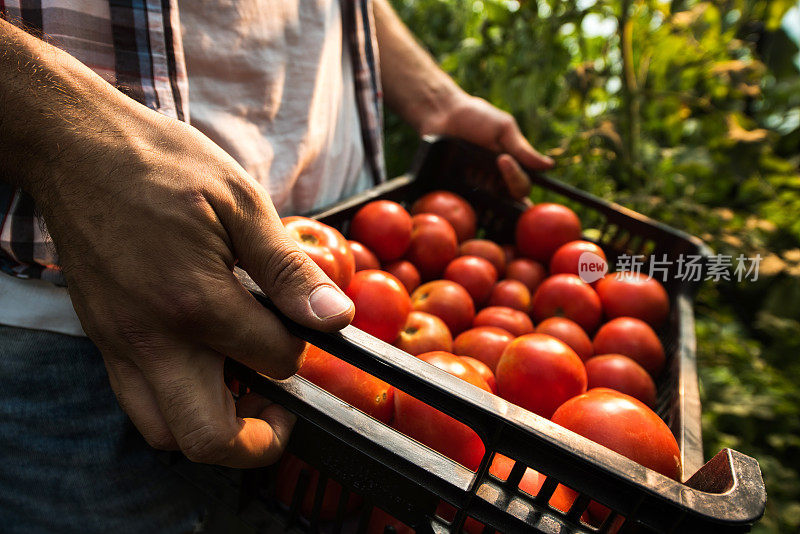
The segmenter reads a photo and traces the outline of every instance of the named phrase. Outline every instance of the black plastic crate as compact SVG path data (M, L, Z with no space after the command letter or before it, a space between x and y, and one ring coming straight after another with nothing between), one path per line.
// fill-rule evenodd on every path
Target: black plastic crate
M703 462L692 303L696 284L672 278L665 285L672 303L668 323L659 331L667 356L667 367L658 382L658 411L675 435L682 453L682 482L673 481L607 449L460 380L350 326L333 335L316 332L286 320L287 328L294 334L355 365L443 411L473 428L483 440L487 452L476 474L369 417L298 376L278 383L230 360L226 369L243 384L297 413L298 423L287 448L323 473L321 480L334 479L345 488L342 499L351 491L363 496L366 502L361 515L347 519L342 511L333 522L320 523L318 504L308 519L299 519L299 499L308 481L298 480L294 502L288 510L271 500L272 469L244 471L191 464L172 455L177 469L233 509L250 525L261 531L365 531L372 505L382 508L420 532L458 531L468 515L487 525L484 531L553 533L611 531L616 517L626 518L621 532L745 532L762 516L767 496L757 461L727 448L707 463ZM432 189L447 189L463 195L476 209L484 236L502 242L512 240L515 221L526 205L508 199L495 164L495 154L460 141L436 138L422 144L412 171L313 216L345 232L350 219L361 206L380 197L407 204ZM538 196L566 203L578 212L590 237L603 246L611 262L621 253L676 257L681 254L707 256L708 250L699 239L540 174L530 173ZM581 493L567 514L550 507L547 503L559 482ZM535 498L516 488L526 465L549 477ZM614 512L598 530L579 520L591 500L602 503ZM495 451L518 461L506 483L487 473ZM458 509L451 524L434 513L441 499ZM247 276L238 272L243 282L265 306L273 307ZM326 484L319 482L316 502L320 502Z

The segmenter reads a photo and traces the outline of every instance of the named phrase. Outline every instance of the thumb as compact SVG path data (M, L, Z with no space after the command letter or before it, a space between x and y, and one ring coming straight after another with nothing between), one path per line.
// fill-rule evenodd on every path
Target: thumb
M232 246L240 264L280 310L291 319L305 326L324 331L336 331L349 324L354 314L354 304L299 247L286 231L266 191L254 182L252 202L237 203L237 209L226 210L215 208L229 234Z

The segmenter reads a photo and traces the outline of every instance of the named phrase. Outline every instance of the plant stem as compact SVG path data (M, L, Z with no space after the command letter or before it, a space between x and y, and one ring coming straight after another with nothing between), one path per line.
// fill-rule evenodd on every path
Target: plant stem
M623 140L623 161L629 172L629 178L633 178L638 163L638 149L637 142L640 134L638 88L633 60L633 46L632 41L633 23L630 19L631 0L622 0L621 5L621 11L618 21L618 35L620 40L621 54L623 65L622 88L622 100L624 117Z

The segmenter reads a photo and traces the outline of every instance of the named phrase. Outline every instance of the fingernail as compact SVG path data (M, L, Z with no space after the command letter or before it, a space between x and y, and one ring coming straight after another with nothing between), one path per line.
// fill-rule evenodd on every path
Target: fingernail
M544 159L547 165L551 166L551 167L555 165L555 161L551 158L548 156L544 156Z
M337 289L329 285L322 285L313 291L309 298L309 303L314 314L320 319L328 319L346 313L351 308L352 304L351 300Z

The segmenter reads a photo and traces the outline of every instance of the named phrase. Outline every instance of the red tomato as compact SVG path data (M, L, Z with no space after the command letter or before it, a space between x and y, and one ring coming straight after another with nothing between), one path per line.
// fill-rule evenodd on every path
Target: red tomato
M368 247L381 261L386 262L401 258L406 251L411 240L412 224L411 217L405 209L395 202L384 200L369 202L356 213L351 222L350 237Z
M418 311L413 311L408 314L406 322L394 345L412 355L416 355L437 350L451 352L453 342L451 334L446 324L439 318L434 315Z
M590 253L599 258L608 266L604 250L594 243L587 241L578 240L567 243L557 249L550 261L550 274L557 274L562 273L579 275L579 261L582 255L586 253ZM595 279L600 278L598 275Z
M356 241L349 241L350 247L355 259L355 270L358 271L370 269L380 269L380 263L375 254L362 244Z
M411 299L414 310L429 313L442 319L449 328L452 335L457 335L471 326L474 315L474 305L468 292L460 285L448 280L436 280L422 285L413 292Z
M559 339L564 342L569 346L577 353L581 360L585 362L594 355L594 351L592 341L582 328L575 322L562 317L551 317L543 321L536 327L535 332L550 335Z
M309 519L313 510L314 501L320 473L308 464L290 453L285 453L279 463L276 481L276 498L286 506L291 506L295 491L298 486L298 482L303 471L310 477L308 485L301 504L301 514ZM341 484L329 479L326 485L322 505L320 511L320 520L333 520L336 516L342 492ZM355 511L361 503L363 499L355 493L349 493L346 509L348 513Z
M585 362L588 381L588 389L602 387L612 389L634 397L651 408L655 408L656 400L656 387L648 372L632 359L620 354L607 354L594 357Z
M553 413L552 421L572 431L609 448L646 467L675 480L679 478L681 470L680 452L676 440L669 428L662 419L643 403L625 394L606 388L595 388L566 402Z
M483 309L474 317L473 324L474 327L487 326L494 326L506 330L516 337L533 332L534 328L530 318L523 312L511 308L499 306L491 306Z
M394 341L405 323L408 314L411 310L411 301L405 288L398 279L386 272L377 270L364 270L356 273L350 285L345 292L355 305L355 314L352 325L382 340L390 343Z
M494 266L498 277L502 277L505 273L506 265L506 256L502 247L492 241L484 239L471 239L461 243L459 250L459 255L464 256L476 256L484 258Z
M512 261L508 264L506 275L506 279L517 280L525 284L532 295L536 290L541 283L547 276L547 272L544 266L538 262L527 258L519 258Z
M476 213L466 200L457 194L446 191L435 191L425 195L416 201L411 208L411 214L431 213L444 218L452 225L456 232L459 242L473 238L476 231Z
M569 274L558 274L549 277L538 288L533 298L532 305L532 315L535 322L540 322L547 318L557 316L563 316L575 322L588 332L593 332L601 321L602 315L602 308L600 299L592 287L581 280L578 276Z
M310 344L298 374L367 414L385 423L389 422L393 414L394 390L392 386L356 367Z
M303 217L294 216L292 217L284 217L282 221L288 234L297 242L300 247L325 273L331 280L344 290L349 284L355 271L355 259L348 243L342 234L335 229L325 224L315 220Z
M632 397L607 388L595 388L564 403L553 415L552 421L667 477L678 480L681 472L680 450L674 436L662 419L644 404ZM602 523L611 512L608 508L592 501L584 514L589 523L596 526ZM557 492L562 502L561 506L569 506L578 494L572 490L560 485Z
M507 346L497 366L496 376L499 395L507 400L548 419L558 407L567 400L586 391L587 379L585 368L577 354L563 342L551 336L533 333L518 337Z
M413 228L411 241L405 256L418 270L423 280L429 280L440 276L448 264L457 256L458 248L457 236L452 226L443 218L433 214L426 214L413 215Z
M402 391L397 390L395 397L395 414L394 425L398 430L472 470L476 470L479 465L485 451L484 445L478 435L471 428ZM490 393L490 387L477 371L459 357L445 352L438 351L419 355L419 358Z
M467 356L461 356L462 360L466 361L471 366L481 375L489 386L492 393L497 394L497 389L496 380L493 371L483 362L477 359Z
M608 322L599 329L594 338L594 349L596 354L608 354L615 353L624 355L634 360L655 378L663 371L665 360L665 355L663 347L655 332L648 324L641 320L630 317L619 317Z
M514 339L514 335L507 331L501 328L490 326L482 326L470 329L458 335L454 341L453 348L453 352L458 355L465 356L470 356L483 362L494 372L497 364L506 346Z
M384 270L397 277L406 288L409 293L411 293L421 284L421 278L418 270L412 263L406 260L398 260L385 266Z
M569 208L560 204L548 203L543 203L534 206L525 211L519 218L516 228L516 242L517 248L521 255L542 262L548 262L557 249L563 244L581 239L581 223L576 214Z
M493 265L488 261L483 258L475 256L459 256L449 263L444 272L444 278L455 282L465 288L472 298L475 305L480 306L488 299L497 280L497 273Z
M516 309L525 313L529 313L531 306L531 295L527 288L522 282L515 280L502 280L493 286L488 302L488 306L502 306Z
M668 317L670 304L667 292L659 281L639 273L625 272L621 273L610 273L596 283L595 288L602 302L603 309L606 317L610 319L623 316L633 317L643 320L655 328L660 327Z

